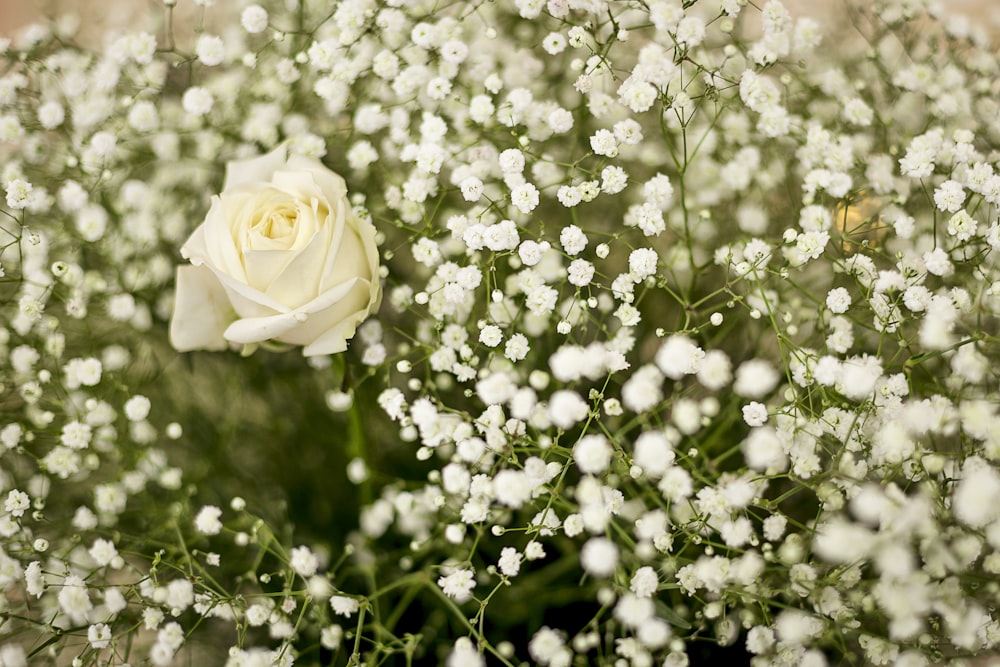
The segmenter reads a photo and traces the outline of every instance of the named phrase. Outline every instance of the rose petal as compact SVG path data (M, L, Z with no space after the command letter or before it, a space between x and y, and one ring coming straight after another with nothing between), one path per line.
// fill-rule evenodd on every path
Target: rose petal
M339 328L346 323L350 325L349 329L353 336L353 329L364 317L369 312L371 287L369 281L356 279L346 283L351 285L350 290L335 302L314 312L298 327L284 334L280 341L298 345L312 345L325 336L332 330ZM324 294L323 298L341 290L337 289ZM321 303L322 296L316 303ZM346 348L346 341L342 346Z
M353 215L348 211L349 217L337 224L331 242L330 251L325 260L325 265L322 269L319 288L321 292L332 288L349 277L356 276L366 279L372 278L373 274L366 265L365 254L361 241L355 230Z
M288 332L306 325L310 317L327 310L351 294L352 289L359 280L355 278L344 283L336 288L325 293L303 306L293 311L262 317L249 317L240 319L229 325L224 334L225 338L232 342L243 344L278 339ZM296 340L281 340L295 344L305 344Z
M181 249L181 255L196 264L204 263L221 270L240 279L246 280L238 248L227 220L228 208L234 204L230 201L224 201L215 195L205 221L191 235Z
M246 265L247 281L250 285L264 293L270 292L270 286L289 266L297 261L295 255L285 250L252 250L244 252L244 260ZM298 304L289 302L277 296L275 300L294 309ZM317 292L314 288L307 296L306 300L315 296ZM302 290L302 282L298 290Z
M229 341L240 344L257 343L277 339L283 334L301 325L292 312L265 317L244 318L235 321L224 331L224 337Z
M291 309L272 299L265 294L247 284L231 277L207 264L204 266L211 270L225 289L231 305L239 317L264 317L289 312Z
M231 161L227 164L223 192L227 191L236 186L246 183L270 181L274 172L285 166L288 157L287 152L287 144L283 143L267 154L248 159Z
M377 292L380 296L381 292L378 276L379 259L378 254L378 245L375 241L375 227L370 220L359 218L350 213L350 223L356 234L361 246L360 252L368 266L368 271L360 271L358 275L369 275ZM372 311L379 307L376 303Z
M211 270L197 266L179 266L176 273L175 302L169 330L170 343L175 349L182 352L199 349L221 350L229 347L223 333L232 317L232 307L225 291Z
M321 293L319 281L322 267L329 253L332 252L329 229L322 229L312 238L307 246L298 253L291 257L286 256L287 263L266 288L265 293L274 300L295 309L304 305ZM248 264L256 259L248 254L247 258ZM361 274L355 273L351 277L356 277Z
M331 194L335 197L341 197L341 193L329 193L324 191L319 183L315 172L308 170L294 171L284 168L275 172L271 178L271 182L274 188L301 201L308 201L314 199L326 200Z
M311 173L316 183L328 201L337 202L347 199L347 189L344 179L330 170L317 159L298 154L294 154L288 157L287 171L305 170Z
M353 338L359 324L366 319L373 309L366 307L351 314L344 318L342 322L324 332L311 343L305 346L303 350L303 356L343 353L347 348L347 341Z
M337 354L347 350L347 341L354 337L358 325L368 316L368 310L364 309L352 315L335 327L330 329L310 344L303 347L303 356L313 356L331 354Z

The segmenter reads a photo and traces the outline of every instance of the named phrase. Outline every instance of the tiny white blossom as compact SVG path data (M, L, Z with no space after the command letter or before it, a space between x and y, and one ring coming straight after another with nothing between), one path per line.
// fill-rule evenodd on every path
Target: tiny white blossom
M605 129L600 129L590 139L591 148L595 154L608 157L615 157L618 153L618 141L612 131Z
M244 9L241 15L241 23L243 27L248 33L255 34L263 32L267 28L269 16L266 10L258 4L248 6Z
M777 384L780 380L779 374L767 360L761 359L753 359L743 363L737 368L734 388L735 394L748 398L760 398L767 395Z
M307 546L299 546L292 549L289 558L289 565L295 573L304 578L310 577L316 573L319 566L319 562L317 556Z
M51 101L42 105L38 110L38 115L39 121L45 129L54 129L62 124L65 118L65 111L62 105L55 101Z
M565 109L559 108L551 111L546 118L546 122L554 134L564 134L570 131L574 126L574 119L572 113Z
M567 46L567 42L565 36L560 33L553 32L548 34L542 41L542 48L550 55L557 55L565 50Z
M88 626L88 641L94 649L103 649L109 647L112 636L111 628L107 624L101 623Z
M628 177L626 172L620 167L616 165L609 165L602 170L601 175L601 187L602 191L608 194L616 194L624 190L628 182Z
M499 327L495 325L487 325L480 330L479 341L488 347L496 347L502 340L502 333Z
M854 97L844 100L842 114L844 119L849 123L862 127L870 126L874 117L874 111L862 99Z
M446 575L439 578L437 583L444 593L444 594L460 603L467 601L472 597L472 591L475 586L475 580L474 573L471 569L463 568L459 568Z
M553 424L562 429L568 429L586 418L589 413L589 406L576 392L569 390L559 390L552 395L549 402L549 411Z
M767 421L768 416L766 406L753 400L742 408L743 419L750 427L758 427L764 425Z
M504 356L511 361L520 361L526 357L530 347L527 337L522 334L518 333L512 335L506 342L504 350Z
M924 253L923 258L924 263L928 271L934 275L945 276L952 272L952 265L947 253L939 247Z
M359 601L355 598L343 595L335 595L330 598L329 604L334 613L341 616L349 617L358 612L360 605Z
M601 537L593 537L585 543L580 552L580 559L583 569L589 574L598 578L608 578L614 573L618 565L619 549L611 540Z
M140 395L135 395L126 402L124 408L126 416L130 421L136 422L144 420L149 414L151 407L151 402L147 397Z
M511 203L521 212L526 214L531 212L538 206L539 200L539 194L537 188L530 183L524 183L515 187L511 191Z
M515 577L519 572L521 567L523 556L517 550L512 547L506 547L501 550L501 555L498 562L498 568L506 577Z
M22 179L15 179L7 185L6 192L6 203L9 208L17 210L27 208L33 188L32 184Z
M636 438L633 451L633 462L642 469L642 473L653 479L660 479L674 460L675 456L671 443L664 433L660 431L645 431Z
M588 244L588 240L585 234L578 226L572 224L563 228L560 233L560 243L566 253L572 256L578 254L584 250Z
M958 241L967 241L975 235L977 230L978 224L976 220L964 210L960 210L949 219L947 230L948 234L955 237Z
M572 261L567 269L567 279L570 284L579 287L585 287L590 284L595 274L595 268L593 264L583 259L578 258Z
M655 250L648 248L639 248L631 252L629 256L629 265L630 271L634 274L637 281L642 280L656 273L659 258Z
M24 515L25 511L30 508L30 498L28 494L16 489L12 489L8 494L4 504L4 510L15 517L20 517Z
M499 154L498 160L501 171L505 174L519 174L525 169L525 158L523 153L517 149L506 149Z
M201 508L194 521L196 530L201 533L207 535L215 535L220 533L222 529L222 525L220 518L222 514L222 510L216 506L206 505Z
M629 588L636 595L643 598L653 596L658 589L659 581L655 570L649 566L644 566L639 568L631 578Z
M548 627L544 626L534 634L528 645L529 654L539 664L543 666L556 665L569 665L572 658L572 653L565 645L565 641L561 633Z
M65 578L59 590L58 601L60 609L76 623L83 623L87 614L93 607L85 582L79 576L71 575Z
M213 35L201 34L197 42L196 51L197 58L203 65L210 66L216 66L221 64L225 57L225 45L221 38Z
M188 89L184 94L182 98L182 106L186 112L195 116L201 116L205 115L211 111L215 102L214 97L211 92L204 88L195 86Z
M578 468L583 472L589 474L600 474L607 469L611 461L614 451L611 445L604 436L595 434L582 437L573 447L573 457Z
M469 202L474 202L480 199L484 190L483 182L478 178L474 176L469 176L462 180L460 184L460 188L463 198Z
M959 210L962 206L966 198L966 194L961 183L954 180L947 180L935 189L933 196L936 207L940 210L953 213Z
M826 304L830 311L837 314L841 314L847 312L852 302L851 296L847 289L839 287L829 291L826 298Z
M109 540L98 538L88 551L90 555L98 565L102 567L110 565L115 566L116 561L119 560L119 555L114 543Z

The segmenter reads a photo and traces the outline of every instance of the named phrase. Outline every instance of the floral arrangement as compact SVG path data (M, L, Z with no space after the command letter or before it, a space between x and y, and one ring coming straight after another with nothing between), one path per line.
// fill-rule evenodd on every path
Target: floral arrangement
M34 25L0 47L0 468L0 665L635 665L953 665L1000 650L1000 345L1000 57L976 25L934 12L924 0L878 0L845 7L841 23L795 16L777 0L528 0L450 3L355 0L193 1L201 21L192 33L176 22L174 1L95 46L76 40L70 19Z

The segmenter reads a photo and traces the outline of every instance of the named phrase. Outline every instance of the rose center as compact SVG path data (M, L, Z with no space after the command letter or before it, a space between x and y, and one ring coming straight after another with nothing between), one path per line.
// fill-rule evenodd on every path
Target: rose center
M255 220L251 229L266 238L273 239L285 238L293 233L299 214L294 206L282 206L268 211Z

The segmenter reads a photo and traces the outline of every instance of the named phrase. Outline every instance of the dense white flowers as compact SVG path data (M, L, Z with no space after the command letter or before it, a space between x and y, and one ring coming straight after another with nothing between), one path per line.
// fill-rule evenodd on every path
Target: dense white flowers
M873 664L925 665L946 656L987 655L1000 649L993 580L1000 571L1000 410L997 405L995 329L1000 313L997 53L982 27L915 3L886 2L836 33L779 0L623 3L530 0L474 6L347 0L322 11L292 3L193 3L200 28L184 31L183 4L169 0L169 29L154 27L142 9L101 40L58 20L0 41L0 204L0 394L0 579L12 642L0 646L0 665L26 665L39 645L88 667L131 645L135 661L168 666L189 653L227 665L293 665L311 641L353 665L406 653L456 666L488 663L687 665L693 637L740 644L762 665L821 665L853 655ZM365 311L371 316L338 355L288 356L282 331L329 329L352 282L304 315L301 306L332 275L353 275L363 258L367 285L389 297ZM247 252L234 259L214 237L199 260L214 287L197 300L173 271L181 244L211 207L240 222ZM176 356L164 345L166 321L183 312L190 327L215 328L235 311L260 336L231 350ZM315 241L307 220L327 215L364 222L369 257L357 257L354 227ZM313 164L313 178L283 167L260 174L249 157L263 152ZM246 211L239 197L291 192L301 207ZM566 597L583 616L574 624L539 605ZM350 194L315 198L314 188Z

